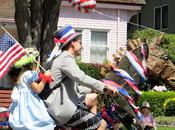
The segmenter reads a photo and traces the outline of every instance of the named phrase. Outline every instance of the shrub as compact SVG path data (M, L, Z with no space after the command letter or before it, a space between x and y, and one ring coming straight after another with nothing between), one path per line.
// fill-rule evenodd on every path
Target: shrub
M171 91L172 92L159 92L149 91L145 91L147 92L143 92L138 103L137 102L137 106L141 106L143 101L148 101L150 104L151 108L151 112L152 112L154 116L163 116L165 115L163 107L163 103L167 100L166 99L175 97L175 92Z
M165 116L175 116L175 98L169 98L164 102L163 106L165 114Z
M100 80L101 78L100 74L100 70L103 65L98 64L84 63L78 63L78 64L80 68L81 69L88 75L96 79Z
M175 50L174 52L175 48L175 35L173 34L168 34L164 35L164 36L161 43L162 48L164 49L167 54L169 54L170 61L171 59L174 64L175 62Z
M137 30L131 34L129 38L132 39L134 39L141 38L142 40L146 38L148 41L149 42L151 42L154 38L159 36L160 34L160 32L151 30L149 29L141 29Z

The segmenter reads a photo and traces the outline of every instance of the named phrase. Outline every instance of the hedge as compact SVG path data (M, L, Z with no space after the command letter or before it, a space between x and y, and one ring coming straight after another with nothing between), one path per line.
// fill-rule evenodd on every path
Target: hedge
M100 80L101 78L100 74L100 70L103 65L99 64L84 63L78 63L79 66L81 70L82 70L88 75L96 79Z
M165 116L175 116L175 97L171 98L169 98L165 101L163 105L165 114Z
M151 112L152 112L154 116L163 116L165 115L163 107L164 102L169 98L171 98L175 97L175 92L172 91L168 92L158 92L150 91L146 91L144 92L143 92L138 103L137 102L137 106L141 106L143 101L148 101L150 104L151 108Z

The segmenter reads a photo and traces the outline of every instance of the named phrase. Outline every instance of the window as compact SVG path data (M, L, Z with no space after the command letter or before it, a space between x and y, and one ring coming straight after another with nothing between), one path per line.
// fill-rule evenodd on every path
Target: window
M167 28L168 26L168 6L163 6L162 9L162 28Z
M159 29L157 30L161 29L165 29L168 28L168 6L167 5L165 6L156 7L154 10L154 25L155 29Z
M141 20L142 16L141 18L141 13L140 11L137 15L137 20L138 28L140 28L142 27L138 25L141 25Z
M90 62L93 63L100 63L100 64L104 63L104 62L107 58L107 49L108 51L107 46L107 32L103 32L93 31L91 33L91 39L90 54Z

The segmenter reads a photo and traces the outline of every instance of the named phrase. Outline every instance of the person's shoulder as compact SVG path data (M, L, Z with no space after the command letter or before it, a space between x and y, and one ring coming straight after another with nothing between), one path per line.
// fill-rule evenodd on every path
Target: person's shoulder
M61 53L55 60L55 62L60 62L61 61L62 62L71 60L75 59L67 52L65 51Z
M31 70L29 70L25 72L24 71L23 78L30 77L28 78L33 77L37 77L38 75L37 71Z

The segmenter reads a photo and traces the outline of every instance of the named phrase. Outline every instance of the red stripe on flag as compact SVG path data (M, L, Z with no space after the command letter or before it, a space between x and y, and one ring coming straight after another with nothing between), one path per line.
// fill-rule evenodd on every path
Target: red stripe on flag
M24 49L19 43L15 43L8 51L3 54L4 53L1 53L0 62L0 78L2 78L7 72L10 67L14 62L25 54L25 50Z
M0 59L2 57L4 53L0 50Z
M93 9L97 6L94 4L92 5L87 5L83 6L84 8Z
M14 47L13 52L11 50L11 53L14 53L11 55L5 55L7 56L3 58L6 60L2 60L0 63L0 73L3 69L4 68L10 63L8 62L10 62L14 60L14 57L18 57L18 56L21 52L23 54L24 52L24 54L26 53L22 50L24 49L18 48L17 49L15 48Z
M7 66L5 71L4 72L0 74L0 79L8 72L8 68L9 69L11 65L13 65L14 62L18 59L22 57L25 53L23 53L17 57Z
M20 57L17 55L21 55L22 54L20 53L25 54L25 52L21 52L21 50L15 50L14 54L11 56L8 55L7 58L9 59L5 61L7 62L2 62L3 65L0 66L0 72L5 68L7 68L5 67L9 65L9 63L10 63L15 59L16 61L16 57Z
M21 46L18 44L14 44L13 47L10 48L8 51L4 53L4 55L1 57L1 59L0 59L0 67L2 65L2 63L4 63L5 62L5 60L7 61L8 60L10 59L8 57L10 56L12 53L15 52L16 49ZM8 58L8 59L7 58Z

